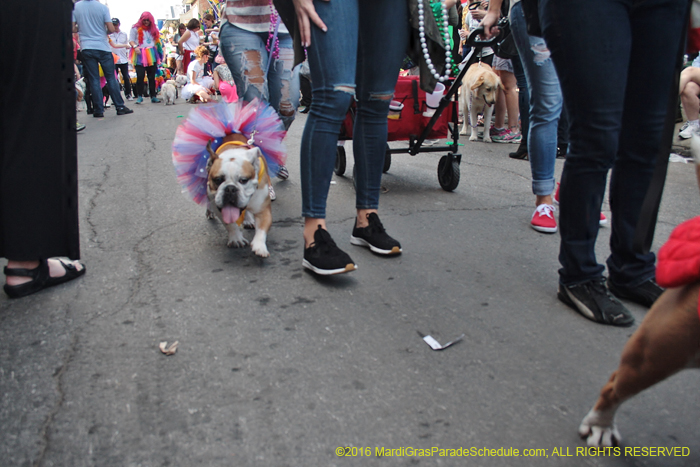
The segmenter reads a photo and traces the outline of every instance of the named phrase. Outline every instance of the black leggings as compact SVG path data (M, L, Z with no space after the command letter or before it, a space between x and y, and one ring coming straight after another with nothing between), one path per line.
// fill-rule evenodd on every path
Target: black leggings
M136 87L136 94L138 98L143 96L144 77L147 73L148 78L149 94L151 98L156 98L156 84L155 79L156 69L156 65L145 67L138 65L135 68L137 76Z
M115 64L115 66L121 73L123 81L123 86L125 97L130 97L132 94L131 84L129 75L128 70L128 62L123 64Z

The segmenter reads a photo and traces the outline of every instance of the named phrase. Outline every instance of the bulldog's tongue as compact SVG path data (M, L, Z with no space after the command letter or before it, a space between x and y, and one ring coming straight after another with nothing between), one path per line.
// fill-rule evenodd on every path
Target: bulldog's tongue
M240 209L236 207L228 205L228 206L222 208L222 212L223 222L227 224L235 223L240 216Z

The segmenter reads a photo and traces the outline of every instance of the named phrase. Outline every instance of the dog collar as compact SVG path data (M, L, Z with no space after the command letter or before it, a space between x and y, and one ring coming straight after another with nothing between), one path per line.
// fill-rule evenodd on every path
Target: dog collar
M218 155L222 153L224 151L231 148L232 147L240 148L251 149L251 146L248 145L247 142L239 141L230 141L223 143L218 149L217 147L216 154Z

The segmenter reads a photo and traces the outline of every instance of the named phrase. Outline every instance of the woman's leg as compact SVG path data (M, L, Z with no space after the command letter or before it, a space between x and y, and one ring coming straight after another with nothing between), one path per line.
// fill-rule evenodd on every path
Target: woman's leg
M343 1L319 2L315 4L317 12L328 28L327 32L323 32L315 26L311 26L311 45L307 49L311 75L313 104L303 132L300 155L302 194L302 214L305 218L304 236L306 248L314 241L314 234L319 226L325 230L326 202L335 162L337 143L341 125L346 115L355 92L355 83L358 34L358 0L345 0Z
M299 104L299 91L300 87L298 70L294 71L294 54L292 37L288 34L281 34L279 38L279 59L273 61L268 72L268 80L269 102L278 113L284 125L285 131L290 127L295 117L296 109Z
M220 49L233 76L240 99L249 102L256 98L266 101L270 101L265 74L269 54L266 49L265 41L269 35L250 32L237 27L229 23L225 23L220 33Z
M137 97L142 98L143 96L144 80L146 73L146 69L140 65L136 65L135 70L137 75L136 88L136 93Z
M512 133L519 133L519 109L518 102L517 83L513 72L502 70L498 72L503 84L503 89L508 120L508 126Z
M529 121L528 152L530 161L532 178L532 190L536 197L536 205L545 204L552 204L552 195L555 185L554 177L557 142L557 125L561 111L563 100L558 78L546 43L542 38L528 35L521 4L516 4L511 11L511 28L527 79L529 99Z
M156 64L145 68L148 78L149 93L152 100L157 99L156 86L156 81L155 77L156 73Z
M360 3L360 22L359 47L357 57L357 111L353 135L353 148L356 170L356 191L357 227L364 227L368 224L367 214L378 210L380 186L387 142L387 115L408 41L409 30L405 26L408 22L408 13L407 2L400 0L390 1L369 1Z

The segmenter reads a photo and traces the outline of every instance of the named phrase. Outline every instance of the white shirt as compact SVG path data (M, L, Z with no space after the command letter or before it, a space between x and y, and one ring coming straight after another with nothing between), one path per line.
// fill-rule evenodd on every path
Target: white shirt
M192 83L192 78L193 72L195 76L195 80L200 84L203 77L204 69L202 64L198 60L194 60L188 65L187 75L188 83Z
M122 31L110 34L110 38L113 44L118 45L123 45L128 43L128 39L127 34ZM113 53L117 55L118 59L117 64L123 64L128 63L128 48L119 48L111 47Z

